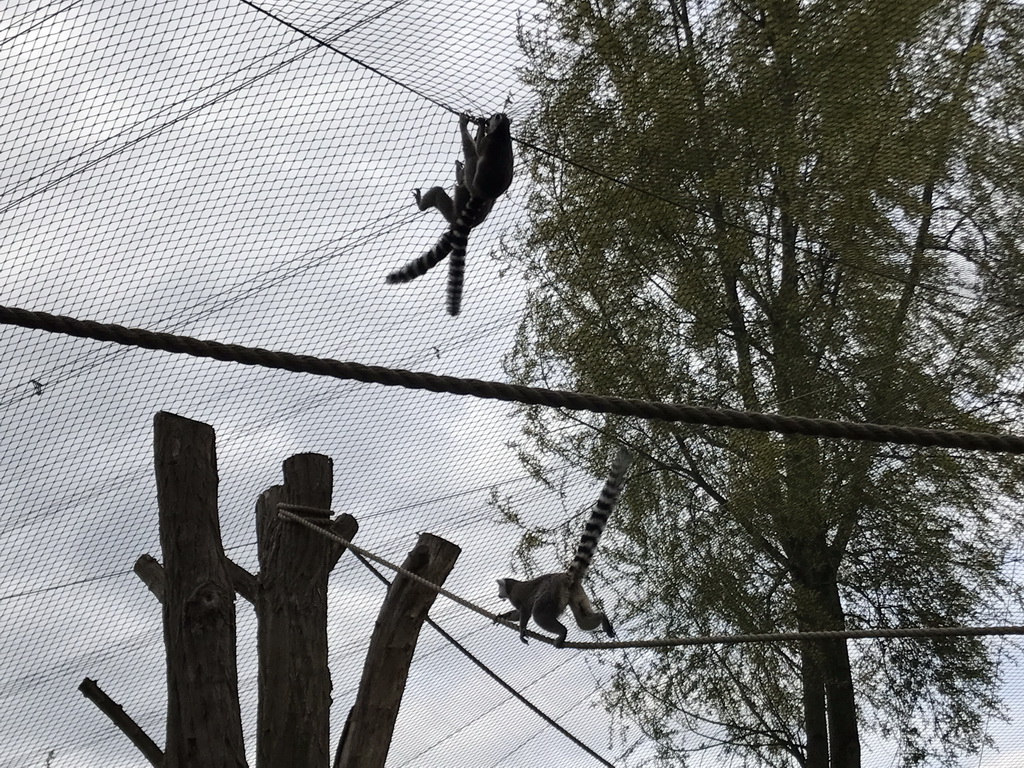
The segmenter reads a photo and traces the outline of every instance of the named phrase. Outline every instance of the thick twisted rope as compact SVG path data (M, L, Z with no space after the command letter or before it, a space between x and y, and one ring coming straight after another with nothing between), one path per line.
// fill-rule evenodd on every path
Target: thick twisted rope
M632 641L565 643L565 647L585 649L648 648L718 644L725 645L766 642L783 642L836 639L917 638L967 636L1024 635L1024 626L1007 625L1009 626L972 627L955 626L937 627L874 628L870 629L769 633L668 638Z
M984 627L916 627L750 634L683 637L630 641L592 642L566 642L562 647L580 649L617 649L666 647L721 644L726 645L765 642L782 642L837 639L898 638L915 638L965 636L1024 635L1024 626L1010 626ZM348 548L355 553L406 577L479 614L518 631L518 624L510 622L418 575L358 546L296 513L314 514L321 518L334 515L333 511L278 503L278 517L296 522ZM555 639L527 629L528 636L553 645Z
M333 511L284 503L279 503L277 507L280 518L298 523L323 536L341 544L354 553L406 577L415 582L430 589L464 607L494 621L503 623L510 627L514 625L481 607L408 570L358 546L336 534L323 528L313 521L300 516L300 514L311 514L320 518L335 516ZM551 642L549 637L528 630L530 636L544 641Z
M1024 438L1016 436L837 421L684 405L594 395L381 367L274 351L84 320L41 312L0 306L0 323L125 345L238 363L377 384L576 410L685 423L822 437L1024 454Z

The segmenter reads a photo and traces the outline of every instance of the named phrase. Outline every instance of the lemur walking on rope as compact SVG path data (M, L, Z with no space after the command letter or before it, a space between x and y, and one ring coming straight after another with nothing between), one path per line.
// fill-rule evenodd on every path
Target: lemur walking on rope
M608 636L615 637L615 632L605 613L594 610L582 584L608 519L620 494L625 475L633 458L626 449L620 448L598 500L584 530L575 556L566 571L548 574L524 582L509 578L498 579L499 597L510 601L515 608L499 617L511 621L519 621L521 642L528 643L525 634L531 615L538 626L556 634L555 647L562 647L568 630L558 619L566 607L570 607L578 626L585 631L595 630L600 625Z

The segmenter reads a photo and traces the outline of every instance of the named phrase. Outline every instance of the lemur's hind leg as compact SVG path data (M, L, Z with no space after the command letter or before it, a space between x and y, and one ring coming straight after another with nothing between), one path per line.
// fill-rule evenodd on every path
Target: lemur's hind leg
M594 609L581 584L575 584L570 595L569 605L578 626L585 631L594 631L600 626L610 638L615 636L612 626L605 613Z
M457 217L457 210L452 200L443 188L435 186L430 188L423 194L417 187L413 192L419 210L424 211L432 207L439 211L449 224L453 224ZM458 189L455 193L458 197Z

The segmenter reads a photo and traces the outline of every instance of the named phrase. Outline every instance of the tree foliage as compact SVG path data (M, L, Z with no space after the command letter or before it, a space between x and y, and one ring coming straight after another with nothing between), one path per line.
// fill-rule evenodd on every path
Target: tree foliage
M820 1L776 0L547 0L542 17L524 21L520 37L537 106L518 133L534 145L529 227L506 255L531 281L528 308L506 366L517 381L623 396L836 419L984 431L1020 429L1021 404L1024 153L1019 152L1024 104L1024 15L1006 3L923 0ZM574 417L528 408L524 454L565 456L593 470L601 466L611 434L633 445L651 471L634 473L599 560L619 599L617 616L633 637L983 623L1021 593L1007 566L1021 533L1019 461L996 455ZM876 730L899 745L904 763L949 762L984 743L984 723L998 707L996 646L979 638L690 648L623 656L607 701L657 741L662 764L682 764L691 752L717 743L752 765L855 766L864 730Z

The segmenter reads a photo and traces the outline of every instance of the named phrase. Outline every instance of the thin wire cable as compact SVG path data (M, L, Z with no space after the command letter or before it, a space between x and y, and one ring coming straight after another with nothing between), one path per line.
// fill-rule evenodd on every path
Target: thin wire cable
M189 109L169 120L120 145L81 165L0 207L0 214L5 213L26 201L63 183L69 179L99 164L156 135L165 129L191 117L210 106L224 99L290 63L290 61L285 61L254 77L249 80L232 87L207 101ZM48 172L45 170L35 176L25 180L21 187ZM77 155L85 155L86 150ZM294 58L299 58L307 51ZM139 126L145 121L138 121ZM62 165L68 161L60 161ZM97 142L97 146L103 142Z
M607 649L652 648L684 646L843 639L899 638L928 638L962 636L1024 635L1024 626L951 627L926 627L882 628L855 630L824 630L820 631L679 637L632 641L594 642L566 642L562 647L577 649ZM278 517L296 522L395 572L400 574L497 623L518 630L518 626L455 594L432 582L358 546L296 513L314 514L321 520L325 515L334 516L334 511L291 504L278 503ZM554 639L527 629L529 636L554 645Z
M850 422L611 397L396 369L231 344L92 321L17 308L0 306L0 324L12 325L78 337L231 362L363 382L526 404L685 423L822 437L1024 454L1024 437L1009 435Z
M424 621L452 645L515 698L570 740L597 760L610 768L616 768L613 764L609 762L567 730L554 719L541 710L518 691L499 676L457 640L428 616ZM354 555L381 581L386 585L390 586L391 582L366 558L360 553L353 551ZM416 755L413 760L420 756Z
M0 602L56 591L86 584L132 574L135 569L127 568L107 573L30 589L12 593L0 595ZM257 542L253 541L224 547L225 553L238 549L256 546Z
M477 717L456 729L414 755L396 768L404 768L445 742L486 716L500 709L509 699L505 698ZM568 664L573 660L568 658L538 676L524 687L531 687Z
M117 571L41 587L0 595L0 603L10 600L37 595L72 587L109 579L128 574L133 571L130 569L122 569Z
M521 750L544 733L544 729L542 728L503 754L496 760L490 763L486 768L496 768L513 755ZM590 703L592 695L588 694L564 710L559 716L561 718L585 704ZM611 766L612 764L602 760L607 765Z
M139 143L178 123L277 72L317 50L319 46L312 46L250 77L239 84L213 96L200 104L175 117L148 130L142 135L113 148L104 154L73 169L53 180L0 207L0 214L58 185L98 164L127 150ZM193 100L201 94L282 53L293 45L289 42L247 64L167 105L113 134L104 137L84 149L57 162L3 191L8 194L76 159L87 155L104 144L127 134L162 113ZM360 20L330 38L332 42L360 27L367 20Z
M15 33L0 41L0 49L6 45L19 37L36 29L52 18L73 8L81 3L85 0L73 0L71 3L50 13L27 27ZM4 31L13 30L22 20L37 11L30 11L23 15L17 20L6 28ZM51 2L49 5L56 4Z
M429 96L409 85L336 47L330 43L319 39L312 34L248 0L241 0L242 3L265 15L278 23L299 34L315 42L319 45L337 54L399 87L453 114L460 114L457 110L440 101ZM386 10L388 10L408 0L402 0Z

